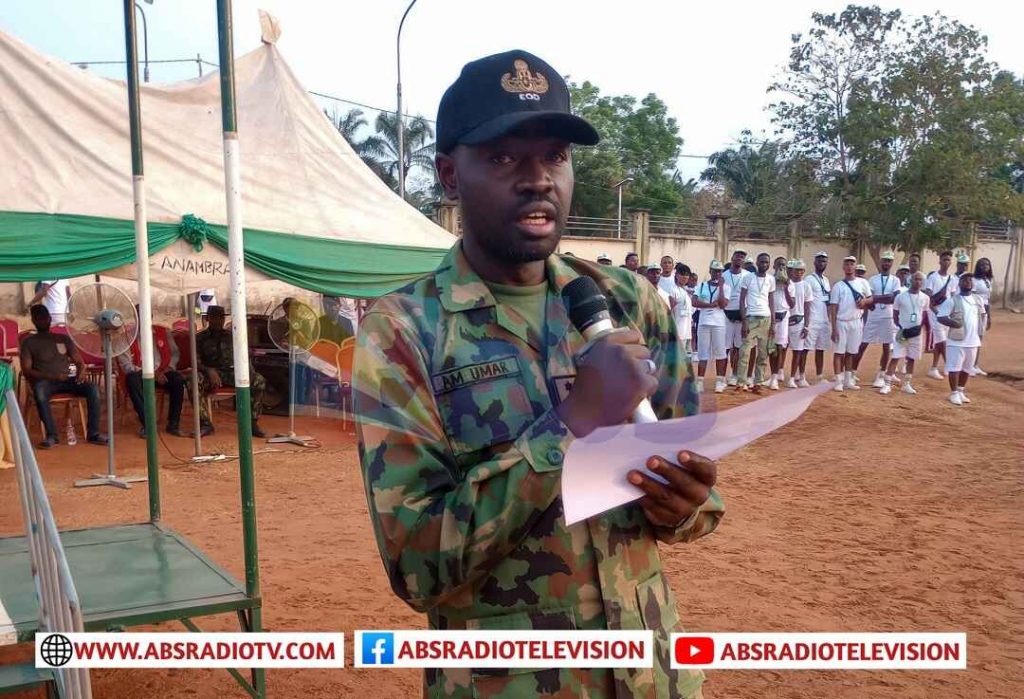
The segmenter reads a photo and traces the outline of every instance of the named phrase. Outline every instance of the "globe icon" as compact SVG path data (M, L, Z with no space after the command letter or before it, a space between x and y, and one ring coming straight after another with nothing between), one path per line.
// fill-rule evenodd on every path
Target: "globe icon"
M73 651L73 647L71 641L65 636L61 634L53 634L44 639L40 646L40 654L44 662L54 667L61 667L70 661Z

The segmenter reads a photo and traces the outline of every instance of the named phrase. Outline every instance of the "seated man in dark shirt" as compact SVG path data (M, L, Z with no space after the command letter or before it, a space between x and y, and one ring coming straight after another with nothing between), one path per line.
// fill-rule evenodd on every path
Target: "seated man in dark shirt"
M31 319L38 333L26 337L20 345L20 357L23 373L30 382L37 408L46 430L46 438L38 447L49 448L59 443L57 427L49 404L50 397L57 393L71 394L86 398L88 410L87 442L104 445L109 439L99 431L101 405L99 392L96 386L85 382L85 364L71 340L68 336L50 333L51 315L45 306L37 304L30 307Z
M234 368L233 341L231 332L225 329L225 312L222 306L209 306L207 318L209 327L196 335L199 392L203 398L222 386L234 387ZM257 422L263 411L263 397L267 386L263 376L250 367L251 430L254 437L265 437L264 433ZM200 412L202 435L213 433L213 428L211 418L207 411L205 400L201 400L199 408Z

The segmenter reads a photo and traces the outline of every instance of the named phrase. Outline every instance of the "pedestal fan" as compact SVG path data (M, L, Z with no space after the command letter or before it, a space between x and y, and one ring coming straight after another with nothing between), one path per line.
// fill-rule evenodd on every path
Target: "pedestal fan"
M318 314L308 305L295 299L288 298L272 310L268 318L268 334L275 346L288 353L289 365L289 433L279 434L266 440L270 443L291 443L306 447L316 446L313 436L297 436L294 429L296 382L296 360L304 355L308 355L310 349L319 338L320 331Z
M76 481L74 485L80 487L107 485L128 489L130 483L145 481L146 477L120 477L116 475L115 463L113 358L129 350L137 335L138 329L138 319L134 305L125 293L112 285L97 282L78 288L70 298L67 317L68 334L76 346L85 354L103 357L107 408L108 464L107 474L94 474L92 478Z

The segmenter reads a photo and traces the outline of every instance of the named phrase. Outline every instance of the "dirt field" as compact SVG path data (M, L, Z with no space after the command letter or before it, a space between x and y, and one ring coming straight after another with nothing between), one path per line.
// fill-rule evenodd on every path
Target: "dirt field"
M910 699L1020 697L1024 691L1024 428L1024 317L999 312L981 362L994 376L969 383L973 404L958 409L945 402L947 387L918 375L919 396L879 396L872 389L822 396L800 420L722 461L718 473L728 513L716 533L696 543L662 550L688 631L967 631L969 670L960 672L711 672L704 691L707 698ZM265 623L270 630L346 632L361 628L421 628L425 621L392 596L373 542L353 440L334 420L307 420L301 430L321 437L325 447L317 452L257 455L256 462ZM162 477L165 520L241 579L243 575L237 461L204 467L178 466L168 456ZM70 483L103 464L104 450L82 444L39 454L53 506L61 528L144 520L148 513L145 487L122 493L109 488L74 491ZM270 697L410 697L420 695L418 670L365 671L348 669L335 671L271 671L268 680ZM224 671L100 671L92 672L95 697L109 699L176 697L219 699L245 696ZM0 534L23 534L13 470L0 472ZM122 471L143 472L143 443L125 430ZM221 413L212 446L232 450L231 414ZM198 620L205 629L234 630L233 617ZM859 374L870 382L878 355L869 352ZM753 397L724 395L717 407L726 408ZM284 428L284 418L265 418L268 432ZM189 455L190 441L173 439L172 449Z

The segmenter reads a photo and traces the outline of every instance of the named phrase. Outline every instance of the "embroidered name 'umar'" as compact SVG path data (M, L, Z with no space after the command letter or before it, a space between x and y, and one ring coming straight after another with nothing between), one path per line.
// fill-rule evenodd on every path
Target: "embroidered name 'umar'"
M513 356L497 358L483 363L461 367L432 375L431 380L435 394L439 394L485 381L516 375L520 373L518 359Z

